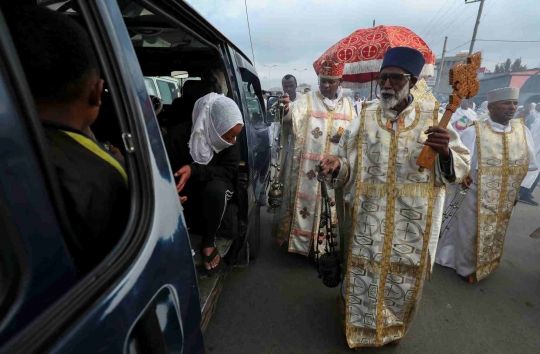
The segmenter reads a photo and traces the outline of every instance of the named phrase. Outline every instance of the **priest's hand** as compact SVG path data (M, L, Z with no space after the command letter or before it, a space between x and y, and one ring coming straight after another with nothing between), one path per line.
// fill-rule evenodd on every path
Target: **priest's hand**
M437 126L430 126L425 132L428 136L427 140L423 143L428 146L429 146L439 154L443 160L448 160L450 156L450 147L449 149L450 136L449 131L445 129Z
M289 106L291 101L290 102L290 97L286 92L281 98L281 102L284 106L285 113L286 112L289 110Z
M321 169L320 172L326 174L331 174L339 170L340 168L340 161L337 157L330 155L326 155L323 159L319 164Z
M473 182L472 176L468 175L463 179L462 184L462 186L465 188L469 188Z

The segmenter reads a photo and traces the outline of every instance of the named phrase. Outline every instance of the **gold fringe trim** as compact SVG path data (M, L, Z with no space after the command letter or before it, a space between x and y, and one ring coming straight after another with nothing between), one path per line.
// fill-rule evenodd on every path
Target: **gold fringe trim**
M506 167L500 166L481 166L482 174L487 175L497 176L501 176L505 174L509 175L513 175L526 174L528 171L528 165L521 165L519 166L510 166Z
M395 340L403 338L405 334L403 327L403 325L398 325L381 328L380 334L383 340L381 344L376 344L377 330L375 329L347 325L346 336L347 334L347 341L350 348L363 347L379 347L387 344Z
M351 263L352 267L359 268L375 274L380 274L382 269L382 264L373 260L352 256ZM403 276L409 276L413 277L417 275L419 270L418 266L412 265L408 265L397 263L390 263L388 273Z
M499 267L500 263L500 257L499 257L486 264L479 267L478 268L476 274L477 281L480 281L488 277L495 270Z
M451 190L450 190L446 184L442 187L441 188L445 190L445 194L448 195L452 194Z
M360 195L363 195L373 197L379 197L379 198L387 196L388 192L388 185L384 184L379 184L363 182L360 185Z
M396 197L408 197L427 198L431 196L432 191L433 187L428 183L408 183L404 184L395 184L396 193ZM388 184L373 183L369 183L363 182L360 188L360 194L371 197L390 197L388 194L390 189Z
M416 197L427 198L431 196L433 191L433 186L429 183L408 183L406 184L396 184L396 192L397 196L406 197Z
M511 215L511 213L502 213L500 214L480 214L478 218L480 224L481 223L494 223L498 221L504 221L510 219Z

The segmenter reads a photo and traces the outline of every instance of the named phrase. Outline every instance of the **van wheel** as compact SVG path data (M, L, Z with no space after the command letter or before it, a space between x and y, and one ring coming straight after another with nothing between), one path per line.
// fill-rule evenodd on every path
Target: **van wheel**
M255 213L253 223L248 232L248 237L247 241L249 246L249 259L257 259L259 255L260 247L260 207L257 207L254 213Z

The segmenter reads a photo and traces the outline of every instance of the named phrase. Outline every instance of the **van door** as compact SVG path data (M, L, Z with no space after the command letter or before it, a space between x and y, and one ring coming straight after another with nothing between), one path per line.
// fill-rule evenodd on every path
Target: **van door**
M252 65L239 54L235 52L234 58L239 70L242 83L242 96L247 112L246 124L248 129L250 147L253 151L254 164L253 162L254 174L253 180L255 195L261 207L266 204L266 188L269 177L269 171L271 156L270 127L266 122L265 116L264 103L262 96L261 84L256 71Z
M1 265L12 262L0 271L10 282L0 290L7 289L10 296L3 303L0 331L0 352L34 353L49 352L76 353L120 352L129 353L177 352L204 353L204 348L200 325L200 310L197 281L186 227L157 122L140 67L116 0L77 1L78 11L69 15L85 25L96 48L104 77L122 130L131 202L130 219L120 242L107 258L84 278L76 279L73 265L62 242L67 233L59 227L65 218L56 206L61 198L54 198L53 178L42 171L48 167L46 159L41 158L40 150L47 150L35 111L25 111L24 119L16 119L24 107L34 107L7 28L0 13L0 102L5 104L0 112L0 117L4 118L4 108L12 115L10 120L6 119L0 129L0 144L3 173L0 186L0 217L4 225L0 251ZM21 125L21 121L30 121L30 131L34 133L30 142ZM6 85L8 75L14 78Z

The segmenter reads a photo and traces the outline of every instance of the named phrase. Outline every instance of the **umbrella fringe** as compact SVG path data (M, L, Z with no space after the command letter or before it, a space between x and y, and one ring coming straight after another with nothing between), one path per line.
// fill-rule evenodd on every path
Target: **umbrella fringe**
M425 64L420 74L420 78L433 77L434 75L434 65L432 64Z
M371 82L363 83L355 82L343 81L342 86L343 88L354 89L365 88L369 88L373 87L374 90L376 86L376 84L375 82L373 82L373 86L371 86Z
M362 62L345 63L344 68L344 75L351 75L365 73L375 72L379 72L380 68L382 64L382 59L375 59L377 60L361 61Z
M379 72L383 60L381 58L376 60L372 60L359 62L349 63L345 63L344 70L344 75L352 75L366 73L375 72L375 73ZM425 64L421 72L420 78L430 77L434 76L434 64Z

